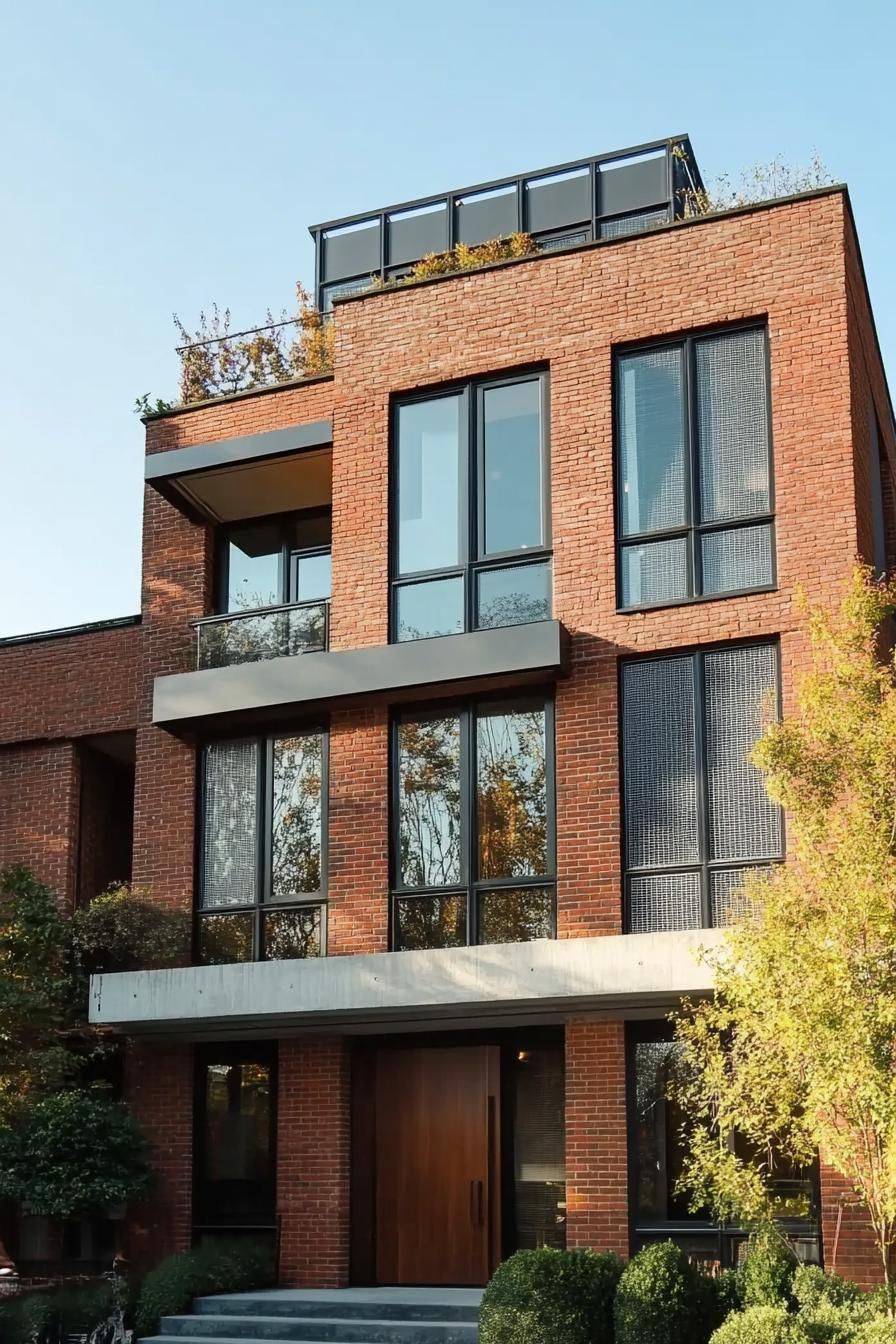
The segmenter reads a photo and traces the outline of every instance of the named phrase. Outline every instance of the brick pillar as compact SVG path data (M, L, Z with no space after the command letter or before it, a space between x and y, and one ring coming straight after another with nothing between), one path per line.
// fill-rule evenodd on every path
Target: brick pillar
M280 1281L283 1286L326 1288L347 1286L349 1273L350 1087L350 1061L347 1044L342 1038L317 1041L281 1041L279 1056L277 1173L277 1204L281 1222L280 1257Z
M154 1046L129 1043L125 1061L125 1095L132 1112L151 1144L156 1181L147 1199L128 1210L125 1241L127 1257L137 1269L150 1268L164 1256L190 1247L192 1230L193 1053L192 1045Z
M883 1281L882 1264L866 1214L855 1203L855 1197L847 1182L836 1172L821 1161L820 1167L821 1220L822 1244L825 1268L858 1283L863 1288L869 1289L879 1287Z
M624 1026L620 1021L568 1024L565 1035L566 1097L567 1247L589 1247L598 1251L613 1250L627 1257L629 1242L627 1179L627 1147Z

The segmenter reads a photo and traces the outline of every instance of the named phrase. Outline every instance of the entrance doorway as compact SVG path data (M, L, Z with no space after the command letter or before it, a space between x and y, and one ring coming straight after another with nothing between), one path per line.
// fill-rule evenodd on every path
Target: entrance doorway
M501 1259L520 1247L564 1244L565 1205L562 1035L545 1029L524 1032L510 1031L359 1043L354 1057L351 1198L352 1281L357 1284L459 1286L483 1286Z
M480 1285L489 1278L493 1247L492 1208L499 1205L496 1147L498 1068L497 1047L471 1046L442 1049L428 1048L378 1051L376 1077L376 1279L382 1283L445 1285Z

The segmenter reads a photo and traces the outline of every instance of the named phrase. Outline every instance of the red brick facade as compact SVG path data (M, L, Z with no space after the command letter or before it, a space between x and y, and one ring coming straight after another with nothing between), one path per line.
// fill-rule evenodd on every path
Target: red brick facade
M335 375L152 419L146 428L149 454L325 419L333 419L331 649L383 645L388 635L388 468L390 399L397 393L532 366L549 368L554 613L572 636L571 673L556 690L557 906L560 938L622 932L617 680L620 657L754 636L780 637L785 708L806 655L794 602L797 589L832 603L857 554L872 557L869 404L880 427L885 502L893 522L896 441L846 197L836 189L797 200L351 300L337 310ZM157 675L190 669L194 645L190 621L211 611L213 544L211 529L191 522L152 490L146 490L142 626L5 649L0 656L0 863L25 860L70 900L75 884L79 737L116 731L137 731L133 876L162 906L189 911L194 899L197 746L151 725L151 691ZM777 591L630 614L616 612L612 368L614 347L750 319L768 322L779 587ZM278 1198L283 1282L326 1286L346 1282L348 1271L349 1047L334 1039L280 1043ZM388 932L388 705L366 704L329 715L328 951L335 955L386 951ZM566 1026L568 1243L628 1250L624 1029L621 1021L575 1022ZM191 1049L145 1046L134 1057L130 1095L155 1144L162 1181L157 1201L134 1224L135 1248L184 1246L190 1240ZM878 1277L868 1241L844 1213L836 1267L865 1280ZM833 1245L836 1191L824 1174L824 1244Z

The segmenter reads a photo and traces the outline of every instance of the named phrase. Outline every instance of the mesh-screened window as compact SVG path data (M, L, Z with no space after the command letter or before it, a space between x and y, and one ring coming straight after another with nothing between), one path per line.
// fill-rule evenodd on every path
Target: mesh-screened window
M527 941L554 936L554 891L553 720L551 703L540 699L486 702L477 706L402 715L395 724L392 818L393 834L393 945L399 949L446 947L466 944Z
M627 914L629 931L642 932L727 924L744 911L743 885L746 874L783 857L784 838L781 809L770 801L760 774L749 757L767 719L778 711L778 649L774 644L749 644L623 664L621 714Z
M615 369L619 555L618 580L620 606L628 609L772 587L775 581L770 448L767 337L764 327L730 330L617 356Z
M197 906L197 957L204 964L217 964L256 959L290 959L321 955L324 935L326 748L324 734L311 733L210 743L203 749L201 771L200 867Z

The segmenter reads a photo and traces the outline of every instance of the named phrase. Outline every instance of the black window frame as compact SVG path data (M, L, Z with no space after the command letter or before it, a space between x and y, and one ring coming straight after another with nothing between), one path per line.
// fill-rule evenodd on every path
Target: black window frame
M403 707L391 715L389 751L389 948L401 952L396 902L404 899L461 896L465 901L466 925L466 947L499 945L478 942L479 898L493 891L529 889L549 892L551 899L552 938L557 938L557 856L555 703L553 693L536 689L526 693L505 692L463 701L427 702ZM545 718L546 874L526 877L475 878L478 855L477 768L475 729L479 713L524 712L527 707L543 710ZM436 887L410 887L400 883L400 795L399 728L402 722L454 716L459 719L460 835L461 880L455 884Z
M724 600L755 593L777 591L778 584L772 400L771 353L767 318L763 318L700 329L664 339L653 339L612 347L613 482L615 535L616 611L621 614ZM745 331L757 331L763 334L766 399L767 462L769 507L767 512L705 523L700 521L700 469L696 348L701 341ZM630 356L680 348L682 360L682 428L684 452L686 520L682 526L628 534L623 531L622 500L622 445L621 400L618 376L620 361ZM707 593L703 592L701 539L707 534L741 530L757 526L769 526L771 578L768 584ZM680 598L664 598L654 602L624 603L624 553L629 547L685 538L689 594Z
M305 557L332 553L332 523L330 544L311 547L297 547L290 542L290 529L300 520L333 519L331 506L323 505L314 508L295 510L231 521L220 525L215 532L215 614L237 617L299 603L296 594L296 561ZM228 605L229 575L229 546L234 534L246 528L272 526L280 532L280 557L278 571L278 602L261 607L231 610ZM327 602L329 597L312 601Z
M407 395L394 395L390 405L389 464L389 643L405 642L398 639L398 594L401 589L441 579L460 578L463 583L463 634L486 628L477 624L478 575L483 572L547 563L549 584L549 613L552 609L553 553L551 522L550 375L546 365L422 389ZM399 574L399 411L405 406L460 396L459 488L458 549L462 559L457 565ZM540 460L542 493L541 502L542 547L536 549L515 549L485 556L484 424L483 403L486 390L538 381L541 428Z
M195 1051L193 1065L193 1107L192 1130L195 1159L193 1164L191 1188L192 1231L194 1236L206 1232L273 1231L276 1227L277 1122L279 1095L279 1050L277 1040L200 1044ZM209 1180L205 1170L205 1141L207 1129L207 1101L206 1080L208 1068L215 1065L250 1064L254 1062L268 1068L270 1094L268 1148L270 1173L263 1182L255 1182L257 1199L252 1219L232 1214L230 1193L222 1188L227 1182Z
M709 854L709 815L710 809L706 755L706 733L705 659L707 655L751 647L770 648L774 651L776 673L774 686L779 719L782 711L783 693L781 648L779 636L762 636L745 640L717 642L705 645L663 649L645 655L623 658L618 661L617 684L621 839L621 869L623 876L623 928L625 933L632 933L630 887L632 877L698 872L700 879L701 928L725 927L712 923L710 874L714 871L753 870L776 866L786 861L786 814L779 804L781 845L779 854L771 857L743 859L710 859ZM685 659L691 660L694 695L695 779L698 848L700 857L697 862L655 867L630 867L628 861L625 779L626 744L624 734L624 669L630 665Z
M723 1268L735 1267L739 1262L739 1249L749 1236L749 1230L737 1224L714 1220L696 1213L676 1218L658 1217L649 1220L639 1217L636 1050L639 1044L670 1042L674 1039L673 1024L667 1019L646 1019L625 1023L625 1078L628 1214L630 1255L634 1254L644 1246L658 1240L714 1240L717 1258ZM816 1260L808 1263L822 1263L822 1236L819 1165L816 1160L809 1172L811 1186L812 1214L808 1219L781 1219L778 1225L784 1235L815 1242ZM665 1169L667 1208L670 1192Z
M268 913L299 908L320 908L320 958L327 955L328 848L329 813L329 730L326 724L316 722L276 728L264 733L222 734L208 737L200 743L198 753L195 853L194 868L196 876L193 915L192 960L194 965L213 964L201 961L200 925L204 918L250 913L253 917L252 955L240 964L268 960L264 944L264 916ZM256 749L256 775L255 898L252 903L203 906L204 870L203 854L207 814L206 795L205 751L210 745L252 743ZM321 736L321 887L316 893L302 893L290 898L270 899L273 810L273 750L275 742L303 736Z

